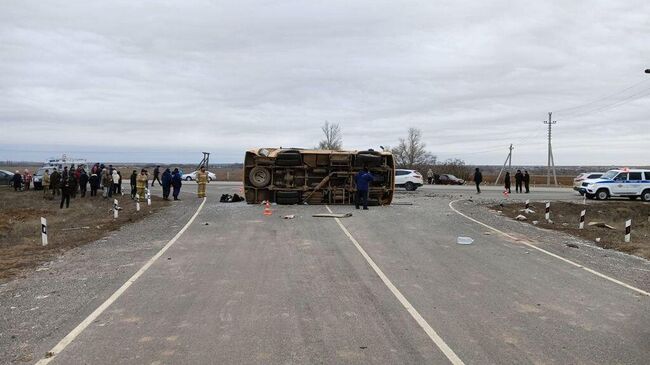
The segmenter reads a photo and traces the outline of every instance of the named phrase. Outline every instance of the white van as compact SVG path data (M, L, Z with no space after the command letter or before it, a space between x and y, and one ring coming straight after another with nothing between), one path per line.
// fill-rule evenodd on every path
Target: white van
M605 200L611 197L628 197L633 200L639 197L644 201L650 202L650 170L630 169L620 169L607 171L602 177L593 181L586 187L585 194L587 198L591 199L595 198L601 200Z

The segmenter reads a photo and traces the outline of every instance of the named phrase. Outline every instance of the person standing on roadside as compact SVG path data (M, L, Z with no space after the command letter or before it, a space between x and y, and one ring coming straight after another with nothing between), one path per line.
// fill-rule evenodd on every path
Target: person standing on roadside
M50 184L50 180L49 169L46 169L43 174L42 180L43 194L44 198L47 198L47 196L49 192Z
M200 170L196 173L197 179L197 194L198 198L202 198L206 197L206 186L208 182L209 184L208 174L206 171L205 166L201 166Z
M137 191L137 170L133 169L135 170L132 170L132 174L130 176L131 198L134 199L135 199Z
M481 193L480 186L481 182L482 184L482 174L478 168L475 169L474 177L474 181L476 185L477 194L479 194Z
M99 188L100 184L100 180L99 176L95 173L92 173L89 178L90 187L91 191L90 196L92 197L97 196L97 191Z
M13 185L15 191L21 191L22 189L22 176L19 171L17 169L12 179Z
M52 191L52 196L60 195L60 191L59 188L61 180L61 174L58 172L56 166L53 170L52 174L50 177L50 188Z
M117 195L119 190L119 187L120 177L116 169L115 168L112 172L111 178L112 182L112 186L111 189L113 193Z
M74 175L71 173L67 175L67 178L62 181L62 183L60 209L63 209L64 201L67 209L69 207L71 194L71 190L70 190L73 185L74 180Z
M530 184L530 176L527 170L526 171L525 169L523 178L525 189L525 193L529 193L531 191L529 190Z
M511 193L511 186L510 171L506 172L504 180L505 187L505 191L506 191L509 193Z
M171 172L169 168L166 168L162 175L161 184L162 185L163 197L164 200L169 200L170 191L172 180L172 176Z
M118 186L117 194L123 195L121 189L122 183L122 179L121 172L118 170L116 170L119 177Z
M171 182L173 189L173 197L175 201L181 200L178 197L180 193L181 185L182 187L182 179L181 174L178 169L179 168L175 168L173 171L172 176L172 182Z
M112 197L112 177L108 168L104 168L102 172L102 177L103 195L104 198Z
M137 195L140 199L144 199L148 181L148 177L146 174L146 170L142 169L140 173L141 174L137 176L136 181Z
M433 171L430 167L427 172L427 176L428 184L433 184L433 181L434 175Z
M162 186L162 185L161 181L159 177L160 173L160 166L156 166L153 171L153 174L152 187L154 186L156 181L158 181L159 185Z
M30 190L31 180L32 182L32 176L27 168L26 170L25 168L23 178L24 186L24 190Z
M359 171L355 176L356 189L357 189L355 197L355 208L359 209L361 203L364 210L368 210L369 183L373 181L374 177L369 171L368 167L364 166L363 170Z
M515 175L516 193L522 193L523 191L522 187L524 176L521 171L522 170L517 170L516 174Z
M80 195L82 198L86 195L89 178L85 170L86 169L81 169L79 177L79 185Z

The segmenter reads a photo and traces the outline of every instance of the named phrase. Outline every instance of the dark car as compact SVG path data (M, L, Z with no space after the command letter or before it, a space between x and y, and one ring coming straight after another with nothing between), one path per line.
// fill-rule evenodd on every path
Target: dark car
M14 173L6 170L0 170L0 184L3 185L11 185L13 176L14 176Z
M453 175L447 174L442 174L438 179L438 184L447 185L462 185L466 182L462 179L458 178Z

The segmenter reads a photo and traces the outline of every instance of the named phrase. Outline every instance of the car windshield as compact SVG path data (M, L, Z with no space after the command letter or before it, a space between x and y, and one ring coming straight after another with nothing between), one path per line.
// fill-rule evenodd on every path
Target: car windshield
M449 179L453 179L451 180L456 179L458 178L453 175L447 175Z
M602 178L607 179L613 179L617 174L618 176L619 171L613 170L609 170L611 171L607 171L602 177Z

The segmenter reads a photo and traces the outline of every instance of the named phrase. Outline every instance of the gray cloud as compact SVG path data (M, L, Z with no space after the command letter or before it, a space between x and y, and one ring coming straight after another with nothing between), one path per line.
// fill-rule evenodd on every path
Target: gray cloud
M515 143L515 163L545 164L545 117L548 110L557 110L554 146L557 164L647 164L650 108L650 75L641 74L650 64L648 43L650 3L643 1L540 2L382 1L329 2L277 1L220 2L216 1L87 2L70 0L57 2L11 1L0 3L0 125L4 139L0 160L28 154L22 150L35 150L44 155L96 147L100 151L120 150L106 159L177 161L189 151L211 150L222 161L239 161L244 149L255 146L315 146L320 136L319 126L326 120L342 124L345 148L364 148L395 144L410 125L421 129L432 152L443 158L460 157L471 163L501 163L510 143ZM558 111L593 100L636 83L640 84L621 95L581 109ZM639 98L616 108L598 109L632 94Z

